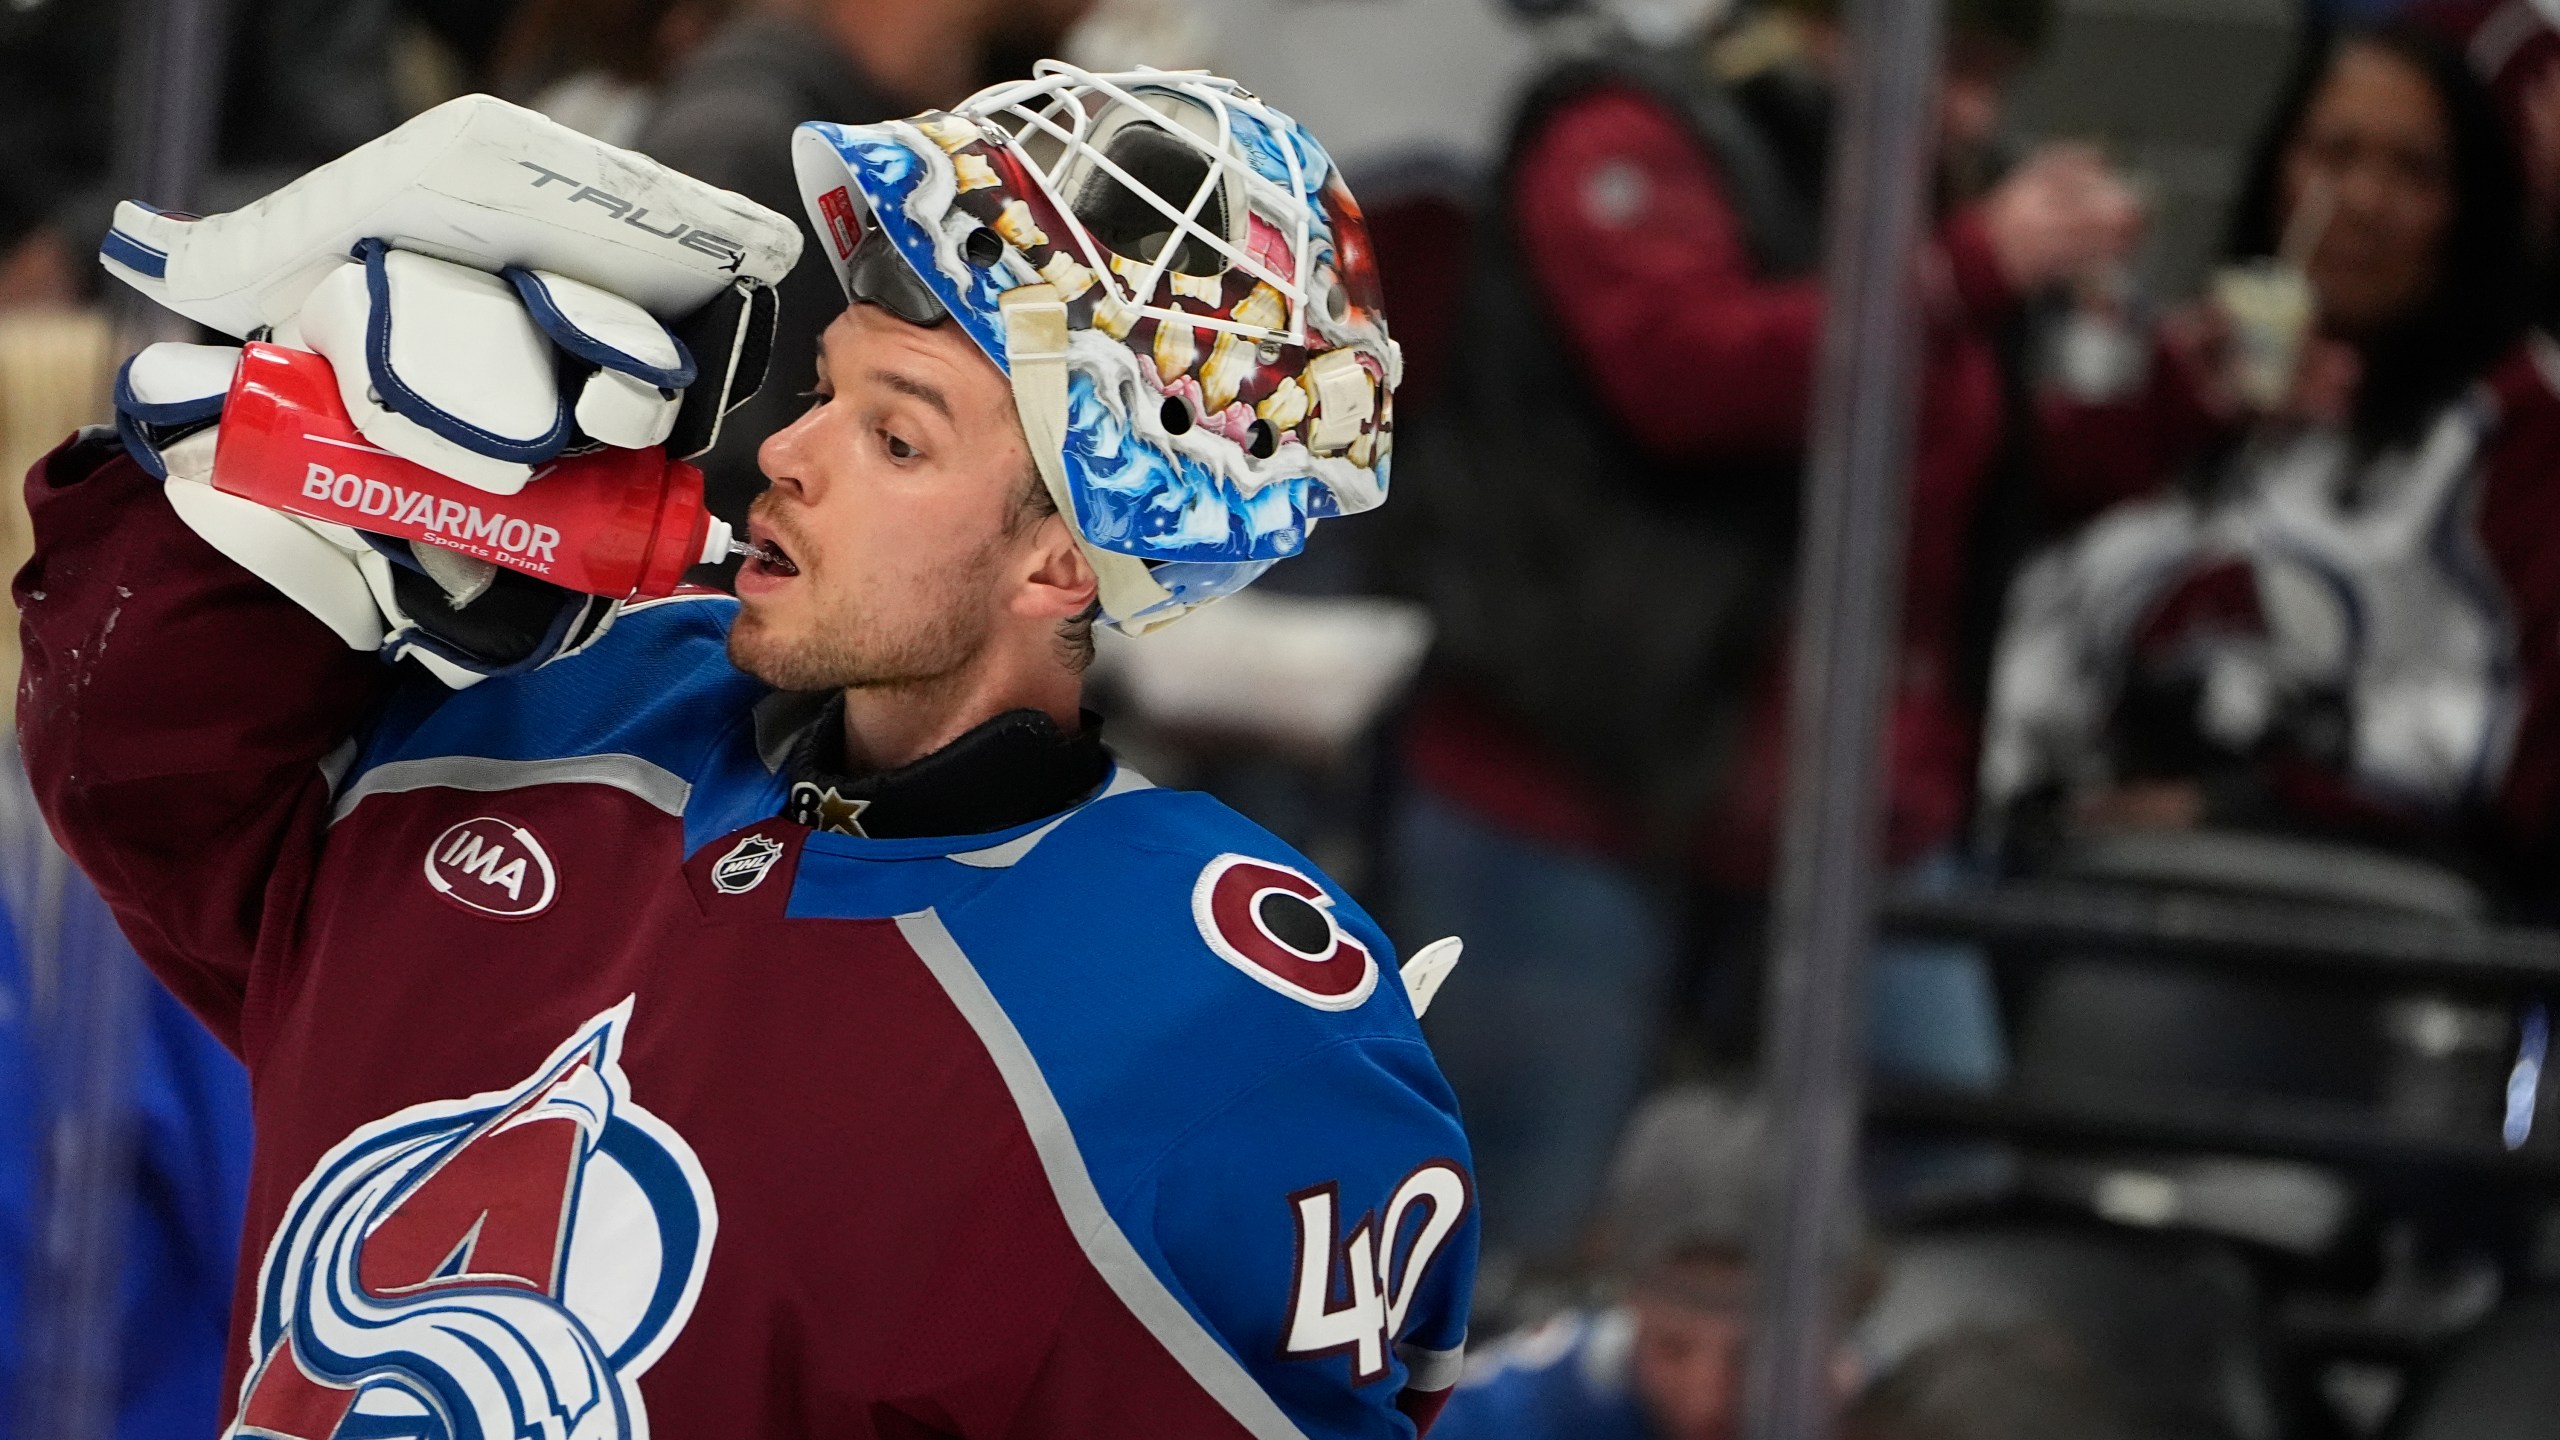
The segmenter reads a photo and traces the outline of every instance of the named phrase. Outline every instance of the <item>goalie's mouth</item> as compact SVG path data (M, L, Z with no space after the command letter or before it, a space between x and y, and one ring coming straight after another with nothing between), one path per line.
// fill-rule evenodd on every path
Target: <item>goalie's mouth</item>
M750 526L750 541L745 565L759 573L777 578L797 576L800 572L796 563L780 543L760 524Z

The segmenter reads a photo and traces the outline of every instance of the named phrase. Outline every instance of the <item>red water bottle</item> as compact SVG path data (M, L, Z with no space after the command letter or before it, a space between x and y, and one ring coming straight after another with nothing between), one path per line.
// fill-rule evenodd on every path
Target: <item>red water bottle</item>
M667 459L662 448L602 450L545 465L517 495L494 495L388 452L366 441L347 415L331 365L317 355L266 343L246 345L224 409L213 474L214 486L262 505L303 517L455 551L582 592L620 599L672 594L688 567L725 558L731 551L732 530L705 507L702 474L695 466Z

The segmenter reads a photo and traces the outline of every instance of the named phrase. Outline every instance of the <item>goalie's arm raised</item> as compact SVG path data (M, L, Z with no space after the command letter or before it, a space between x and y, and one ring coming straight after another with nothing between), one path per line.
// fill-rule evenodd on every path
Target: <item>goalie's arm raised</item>
M127 202L99 250L104 268L171 309L241 339L260 337L324 357L349 420L369 444L476 489L510 496L591 444L692 455L714 442L721 418L761 383L776 311L770 280L789 268L800 244L791 222L742 198L487 96L451 101L238 211L194 219ZM214 441L239 352L224 347L159 345L138 355L118 378L117 401L126 444L143 468L170 481L169 502L206 541L309 608L352 646L414 656L452 686L540 667L599 639L619 606L446 551L389 542L263 507L303 477L291 457ZM246 476L263 463L290 473Z
M235 1052L244 1049L244 1011L256 1008L253 974L260 953L280 952L317 863L330 802L327 767L400 674L357 650L281 593L218 553L179 520L155 482L104 432L88 432L42 460L26 479L35 550L14 584L25 657L17 720L27 771L48 824L108 901L129 939L167 985Z
M258 1049L268 967L290 954L328 824L332 767L402 674L376 656L411 654L452 684L544 664L601 633L613 606L450 554L381 545L342 526L313 526L213 488L217 429L235 354L220 347L155 346L129 365L117 384L122 437L86 434L42 462L27 482L36 552L17 582L27 664L18 713L26 766L50 825L105 895L143 956L228 1045ZM532 482L531 464L569 444L706 446L720 416L760 380L776 279L798 252L792 225L758 206L489 98L466 96L238 211L197 219L127 204L100 250L106 269L179 313L243 339L259 332L327 356L365 440L459 480L503 493Z

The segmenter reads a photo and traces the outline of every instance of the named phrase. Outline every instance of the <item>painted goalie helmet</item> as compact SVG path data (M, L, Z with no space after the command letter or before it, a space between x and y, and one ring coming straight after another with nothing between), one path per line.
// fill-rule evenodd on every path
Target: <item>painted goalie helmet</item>
M1196 72L1094 73L1049 60L1029 80L984 90L954 110L872 125L802 124L794 140L795 171L814 224L849 298L879 304L915 324L954 318L1007 375L1042 478L1097 569L1104 618L1139 633L1244 586L1275 562L1299 552L1317 521L1376 507L1386 495L1400 354L1388 333L1364 221L1326 154L1298 124L1231 81Z

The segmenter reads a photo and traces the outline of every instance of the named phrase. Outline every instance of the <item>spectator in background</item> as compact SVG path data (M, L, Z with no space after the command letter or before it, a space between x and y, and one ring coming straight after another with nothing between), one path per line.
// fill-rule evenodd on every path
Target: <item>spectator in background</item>
M1475 1359L1432 1433L1436 1440L1732 1440L1741 1430L1744 1338L1753 1299L1749 1245L1763 1199L1770 1141L1766 1111L1756 1099L1696 1085L1659 1092L1637 1112L1610 1172L1604 1208L1611 1274L1625 1292L1616 1306L1565 1313ZM1853 1276L1848 1298L1855 1302L1867 1287L1863 1270Z
M2560 9L2543 0L2421 0L2409 13L2460 43L2476 75L2489 87L2518 149L2523 179L2527 234L2537 259L2551 258L2560 223L2560 22ZM2545 316L2554 297L2544 294Z
M1842 1420L1842 1440L2136 1440L2139 1430L2065 1335L2041 1327L1960 1330L1923 1346L1861 1397Z
M499 92L583 133L621 147L635 144L664 80L711 36L735 0L525 0L508 22L493 59L493 78Z
M679 170L750 197L802 225L805 253L779 288L780 313L770 378L760 392L726 419L719 445L701 460L713 509L736 523L765 482L756 462L757 446L806 407L820 331L844 306L820 238L809 228L792 167L790 135L799 122L815 119L862 125L954 103L993 79L1022 78L1034 59L1053 53L1092 0L751 0L750 7L723 26L673 77L634 147Z
M2230 828L2338 839L2414 852L2486 878L2541 874L2560 806L2560 349L2543 333L2517 341L2526 317L2515 162L2491 100L2449 45L2416 28L2348 29L2314 52L2277 118L2236 217L2234 257L2254 261L2255 316L2219 304L2168 328L2148 392L2128 405L2112 458L2192 481L2181 493L2117 511L2022 578L1998 669L1985 791L2030 836L2050 830ZM2290 317L2263 298L2289 285L2301 292Z
M1483 1181L1488 1249L1552 1257L1571 1244L1597 1163L1644 1076L1677 960L1677 894L1700 883L1749 916L1768 878L1781 784L1786 611L1824 296L1816 274L1839 34L1826 0L1793 0L1706 48L1573 62L1535 87L1520 114L1442 397L1399 446L1404 585L1421 591L1440 626L1442 684L1421 702L1406 745L1413 786L1394 827L1402 922L1412 934L1464 934L1470 969L1431 1017L1435 1046L1467 1110ZM1939 218L1925 266L1926 325L1891 771L1892 854L1906 865L1949 847L1967 817L1975 760L1968 596L1987 560L1977 532L2029 509L2020 462L2029 421L2002 356L2025 297L2120 260L2140 229L2136 203L2089 150L2053 147ZM1951 194L1996 133L2002 84L2044 36L2043 0L1955 0L1939 114ZM1928 995L1883 1006L1965 1079L1984 1079L1989 992L1958 973L1957 1013ZM1759 946L1746 927L1714 924L1730 972L1756 967ZM2083 512L2117 496L2070 499Z

